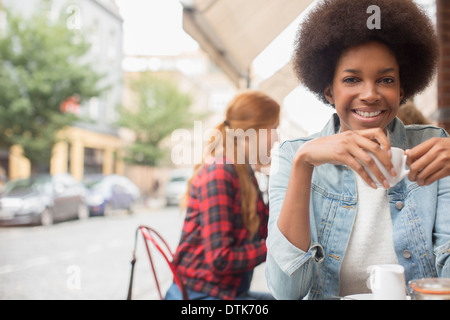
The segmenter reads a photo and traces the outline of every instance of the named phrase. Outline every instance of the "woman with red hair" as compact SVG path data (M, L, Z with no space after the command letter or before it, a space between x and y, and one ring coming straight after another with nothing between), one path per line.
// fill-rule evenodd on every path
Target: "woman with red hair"
M185 199L186 216L180 242L175 254L173 263L187 289L190 299L259 299L268 298L260 294L256 296L249 292L253 269L265 260L267 249L265 243L267 234L268 206L264 201L253 170L259 170L268 165L271 147L276 140L275 130L278 126L280 107L278 103L263 93L251 89L237 95L229 104L226 110L225 120L216 127L217 134L211 139L202 163L196 166L193 177L188 181L188 189ZM174 283L167 292L166 299L181 299L181 293Z

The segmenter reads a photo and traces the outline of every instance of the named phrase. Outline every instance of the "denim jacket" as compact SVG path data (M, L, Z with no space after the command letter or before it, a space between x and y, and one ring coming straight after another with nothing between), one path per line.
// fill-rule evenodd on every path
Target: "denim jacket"
M311 245L308 251L304 252L290 243L279 230L277 222L285 195L291 170L293 158L298 148L308 141L317 137L336 134L340 129L340 121L335 113L322 131L312 136L282 143L273 156L269 187L269 203L270 207L269 226L267 243L268 253L266 264L266 276L269 289L277 299L326 299L339 295L339 274L350 236L358 204L358 197L354 171L347 166L327 164L315 167L312 178L310 204ZM450 177L446 177L428 186L421 187L406 178L388 190L388 197L393 227L393 236L394 248L399 262L405 269L405 280L432 277L450 277L450 189ZM388 125L390 144L405 150L411 148L432 137L449 137L443 129L430 126L404 126L402 122L396 118Z

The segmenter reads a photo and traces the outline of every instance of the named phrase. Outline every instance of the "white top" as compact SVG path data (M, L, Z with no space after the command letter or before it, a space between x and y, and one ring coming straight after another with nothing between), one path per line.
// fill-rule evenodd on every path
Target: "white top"
M398 260L393 246L392 229L392 220L390 214L389 203L387 197L387 190L381 187L375 190L368 186L359 175L355 173L358 196L358 205L354 224L340 272L340 296L371 292L367 285L368 276L367 269L370 265L381 264L398 264Z

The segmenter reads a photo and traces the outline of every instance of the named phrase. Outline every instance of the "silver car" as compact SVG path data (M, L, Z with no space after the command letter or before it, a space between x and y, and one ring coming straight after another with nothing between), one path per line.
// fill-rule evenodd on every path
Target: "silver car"
M57 221L62 221L72 219L83 219L89 217L89 212L85 200L87 191L85 187L71 176L67 174L52 175L40 175L26 179L14 180L7 183L0 197L0 225L12 225L31 224L50 225Z

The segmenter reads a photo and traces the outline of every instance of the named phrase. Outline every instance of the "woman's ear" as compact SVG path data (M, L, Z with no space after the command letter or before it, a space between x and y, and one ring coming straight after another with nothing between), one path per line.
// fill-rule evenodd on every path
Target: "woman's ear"
M404 97L404 89L402 88L400 88L400 101L403 101Z
M332 86L330 85L328 85L325 89L324 91L324 95L328 102L332 105L336 104L334 102Z

